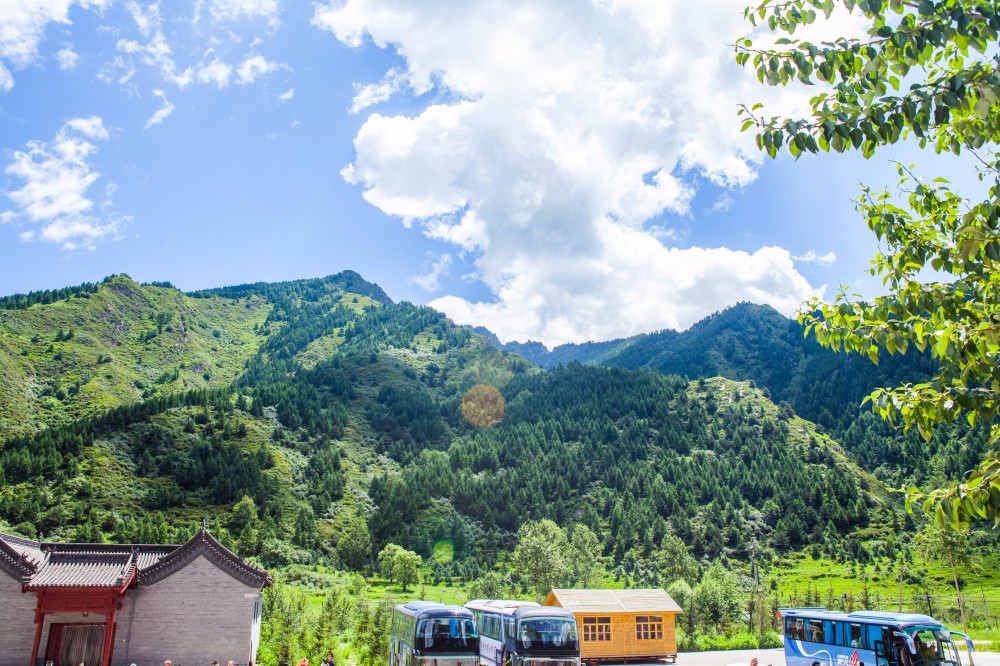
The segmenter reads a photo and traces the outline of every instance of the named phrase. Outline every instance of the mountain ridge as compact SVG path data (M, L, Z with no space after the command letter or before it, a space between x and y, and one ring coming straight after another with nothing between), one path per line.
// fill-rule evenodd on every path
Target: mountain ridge
M544 367L575 361L636 369L645 367L693 378L719 375L735 380L750 380L768 390L775 402L788 401L798 414L841 433L859 415L862 399L876 387L923 380L933 372L934 365L928 356L912 351L904 355L886 356L877 367L866 358L834 352L819 346L796 320L785 317L769 306L743 302L709 315L684 331L663 330L605 343L589 343L561 345L546 353L539 350L540 343L501 343L492 336L499 348L518 353L523 349L530 353L526 357Z
M350 271L314 280L239 285L189 294L116 276L86 295L0 313L0 393L31 403L18 422L0 423L0 522L25 533L42 530L56 538L82 540L161 541L206 517L226 545L269 566L324 562L352 569L367 567L383 544L393 542L427 556L437 540L452 540L457 560L490 569L523 522L544 518L587 525L597 536L607 560L635 578L668 534L677 534L706 557L731 556L754 538L767 543L832 544L887 529L898 509L881 481L862 468L834 437L767 397L768 388L748 379L705 378L686 380L652 367L623 368L629 348L615 348L618 367L570 361L547 372L428 307L392 302L382 289ZM490 428L476 427L462 416L464 399L482 384L496 389L506 406L501 421ZM343 547L362 529L371 536L371 548L361 562Z

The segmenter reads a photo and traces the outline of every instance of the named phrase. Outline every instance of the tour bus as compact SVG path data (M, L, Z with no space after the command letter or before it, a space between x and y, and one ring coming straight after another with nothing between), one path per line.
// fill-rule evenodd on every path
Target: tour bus
M416 601L394 607L390 632L389 666L479 666L479 638L473 614L465 608L433 602Z
M779 611L784 618L786 666L938 666L944 664L962 665L953 637L958 636L964 639L971 653L974 648L969 637L959 632L950 631L932 617L925 615L878 611L834 612L818 609L786 609Z
M571 612L559 607L542 606L533 602L506 600L475 600L467 603L465 607L474 613L480 633L480 653L482 666L580 666L580 650L576 620Z

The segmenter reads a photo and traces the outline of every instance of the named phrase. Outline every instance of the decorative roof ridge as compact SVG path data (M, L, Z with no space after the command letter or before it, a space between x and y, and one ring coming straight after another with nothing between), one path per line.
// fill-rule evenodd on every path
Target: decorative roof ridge
M172 551L180 546L176 544L119 544L72 542L41 542L36 547L46 552L69 553L75 552L118 553L126 555L134 551Z
M21 546L31 547L40 550L40 542L38 541L6 533L0 531L0 541L4 541L8 543L14 543Z
M267 572L253 567L225 547L208 532L204 525L200 530L187 542L146 568L138 570L138 582L143 585L152 585L171 575L202 555L226 573L248 586L260 588L270 585L271 580Z
M134 552L127 550L119 550L121 551L98 552L51 551L46 551L46 561L51 562L73 560L82 561L99 561L104 562L115 559L124 559L130 562L135 556Z
M136 549L133 549L125 566L121 574L118 579L118 584L121 588L122 593L130 585L131 585L137 574L137 557L138 557Z
M0 568L23 583L25 583L39 570L39 563L25 553L19 551L11 546L6 540L7 535L3 535L4 538L0 538Z

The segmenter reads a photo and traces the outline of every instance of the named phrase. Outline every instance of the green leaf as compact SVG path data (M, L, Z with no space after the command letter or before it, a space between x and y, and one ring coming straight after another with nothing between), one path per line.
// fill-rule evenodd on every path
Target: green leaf
M991 107L990 103L985 99L981 99L976 102L974 109L976 114L979 118L984 120L988 119Z

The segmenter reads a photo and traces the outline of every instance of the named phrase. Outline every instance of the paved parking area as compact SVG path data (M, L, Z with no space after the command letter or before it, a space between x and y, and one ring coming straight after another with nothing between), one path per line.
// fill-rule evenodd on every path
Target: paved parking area
M751 659L757 657L759 666L785 666L784 650L779 648L766 650L741 650L683 653L678 654L677 666L749 666Z
M746 650L726 651L679 653L676 666L749 666L751 659L757 657L759 666L785 666L784 649L773 649L771 650ZM992 652L976 652L973 656L975 666L1000 666L1000 653ZM964 665L969 666L968 655L963 651L962 656Z

